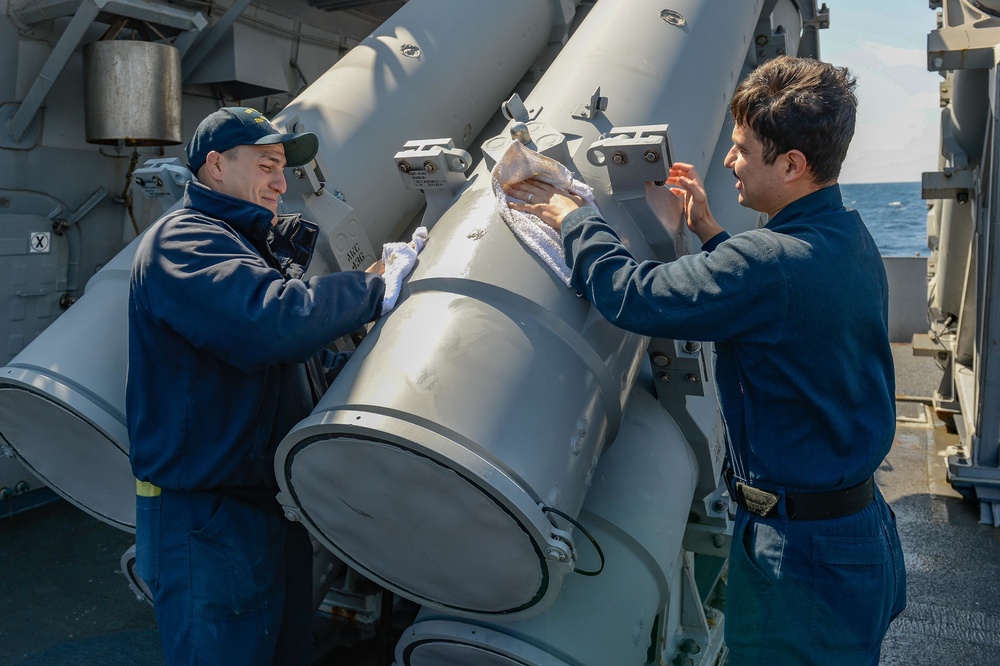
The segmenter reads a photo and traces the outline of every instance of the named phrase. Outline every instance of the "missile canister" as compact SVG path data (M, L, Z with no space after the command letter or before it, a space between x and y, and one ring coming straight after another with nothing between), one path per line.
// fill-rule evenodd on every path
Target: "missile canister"
M517 240L498 214L485 165L480 165L468 187L436 223L397 309L376 325L310 417L298 424L279 447L275 469L288 516L300 520L327 548L372 579L422 604L458 616L520 618L540 613L554 601L582 546L569 521L578 516L602 451L613 438L649 340L612 327ZM524 104L526 126L537 150L545 150L585 177L606 219L621 230L637 255L650 256L646 233L619 203L623 192L611 192L606 167L587 163L588 148L611 128L669 122L685 129L673 146L704 172L727 113L727 104L745 59L761 3L717 3L688 0L665 12L659 2L631 2L626 13L616 2L598 2ZM484 144L487 154L511 140L501 136Z
M460 128L456 141L462 142L466 126L477 134L546 45L555 26L555 2L512 0L502 3L453 3L442 0L413 0L388 19L275 118L277 127L297 123L321 136L318 161L292 174L282 210L302 213L321 226L321 239L311 273L356 268L351 259L371 262L383 243L396 240L395 234L419 212L422 202L418 193L403 189L390 161L402 143L400 137L415 133L447 138ZM92 278L84 296L0 371L0 433L15 455L63 497L111 525L130 530L134 527L135 483L130 471L124 405L127 356L127 294L134 242ZM467 67L464 58L480 49L490 61L489 76ZM352 241L364 246L341 253L333 248L345 229L355 229ZM376 166L385 163L391 180L379 179ZM428 96L426 86L435 81L447 83ZM486 33L467 28L476 24L490 26ZM322 174L323 184L311 185Z

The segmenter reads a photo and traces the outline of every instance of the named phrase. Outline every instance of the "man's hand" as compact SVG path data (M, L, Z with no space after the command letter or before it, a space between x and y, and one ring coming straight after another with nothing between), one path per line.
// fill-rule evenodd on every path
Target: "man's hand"
M669 176L666 183L673 186L670 191L683 199L689 228L699 237L703 244L724 230L716 221L710 210L704 186L693 165L679 162L675 162L671 167Z
M536 215L545 223L557 231L561 229L562 221L567 214L586 204L585 200L580 197L538 180L531 179L508 185L504 191L510 196L525 202L513 201L508 202L508 206L512 209L526 212Z

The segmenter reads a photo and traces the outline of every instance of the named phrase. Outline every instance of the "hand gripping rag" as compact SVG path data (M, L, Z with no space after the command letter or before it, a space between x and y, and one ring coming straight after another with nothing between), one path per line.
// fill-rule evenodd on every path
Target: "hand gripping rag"
M533 214L508 208L507 202L518 200L505 194L504 186L532 178L545 182L583 198L589 206L596 209L591 188L583 182L574 179L571 171L558 161L531 150L516 140L510 143L492 171L492 183L498 212L517 237L555 272L568 287L570 280L570 271L566 263L564 250L559 233Z
M395 305L400 294L403 282L415 265L418 254L422 249L428 238L428 230L422 226L417 228L413 234L411 242L395 242L383 244L382 261L385 267L383 277L386 285L383 299L382 314L388 313Z

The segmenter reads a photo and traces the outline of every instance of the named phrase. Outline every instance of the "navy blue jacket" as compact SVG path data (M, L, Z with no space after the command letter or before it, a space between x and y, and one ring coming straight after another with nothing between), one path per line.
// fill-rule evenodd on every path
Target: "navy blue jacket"
M562 234L574 287L583 293L610 322L627 330L654 337L715 342L717 386L730 441L735 475L761 488L797 490L839 489L860 483L875 471L891 446L895 424L894 372L887 330L887 281L881 257L858 212L845 210L838 185L833 184L785 206L765 227L730 237L723 232L705 244L700 254L684 256L671 263L635 262L612 229L589 208L571 212L563 221Z
M129 363L125 405L132 469L138 479L176 490L201 490L232 487L275 488L273 461L278 442L314 408L318 386L308 378L316 357L328 344L380 315L384 286L381 276L352 270L301 280L315 249L317 227L294 216L283 217L275 227L269 209L190 183L186 189L182 208L163 217L142 237L133 263L129 299Z

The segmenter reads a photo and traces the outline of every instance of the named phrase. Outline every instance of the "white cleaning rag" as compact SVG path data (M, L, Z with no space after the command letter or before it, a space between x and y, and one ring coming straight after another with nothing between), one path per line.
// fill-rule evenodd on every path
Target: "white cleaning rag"
M386 284L383 300L382 313L385 314L392 310L398 299L404 281L414 267L419 253L423 248L428 238L428 232L426 227L421 226L414 231L411 242L395 242L383 244L382 261L385 267L383 277Z
M587 184L573 178L573 172L557 161L529 149L514 139L508 146L492 171L492 183L498 212L517 237L548 265L568 287L570 280L570 272L565 260L565 254L559 233L533 214L508 208L507 202L517 200L507 195L503 188L508 185L532 178L551 184L583 198L589 206L596 208L592 190Z

